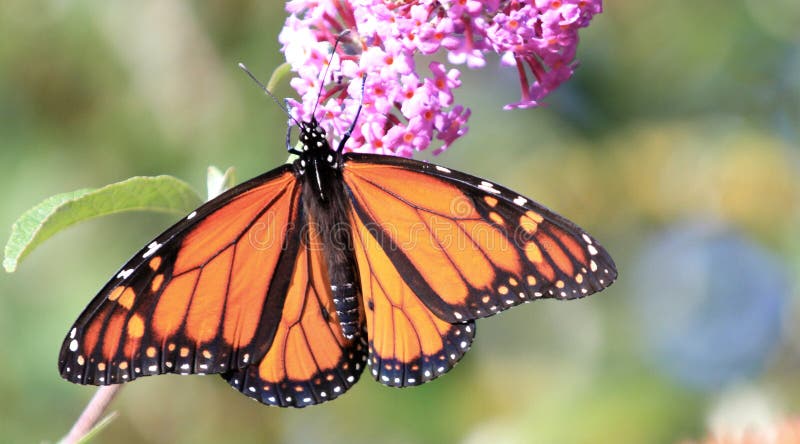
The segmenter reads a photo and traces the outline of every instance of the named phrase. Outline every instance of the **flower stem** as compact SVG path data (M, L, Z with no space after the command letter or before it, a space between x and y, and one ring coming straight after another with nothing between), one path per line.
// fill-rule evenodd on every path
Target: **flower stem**
M91 433L98 424L106 409L112 401L121 388L121 385L100 386L95 394L89 402L67 435L59 441L60 444L73 444L81 442L87 435Z

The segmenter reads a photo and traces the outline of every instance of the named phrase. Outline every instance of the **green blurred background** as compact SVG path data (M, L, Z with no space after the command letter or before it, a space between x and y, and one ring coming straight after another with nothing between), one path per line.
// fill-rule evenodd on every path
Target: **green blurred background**
M456 100L473 109L469 133L435 161L494 180L546 204L579 223L603 242L617 262L621 279L607 291L579 302L537 302L479 322L477 341L462 363L447 376L422 387L403 390L387 388L365 376L347 395L332 403L301 410L276 409L251 402L216 376L143 378L124 388L113 407L120 414L95 442L271 442L654 443L703 438L711 430L769 426L800 414L800 341L797 272L800 267L800 43L800 4L795 0L642 1L609 3L588 29L582 31L577 75L538 109L508 112L502 106L519 98L515 73L491 60L483 70L466 72ZM203 190L207 165L234 166L241 181L285 162L285 118L235 66L242 60L263 79L282 61L276 38L285 16L280 2L236 1L159 2L13 1L0 2L0 188L6 190L0 209L0 224L6 234L17 216L49 195L84 187L96 187L137 175L173 174ZM0 442L54 441L66 432L95 390L61 381L55 364L67 328L106 280L135 250L173 222L172 216L124 214L87 222L57 235L33 253L14 274L0 275ZM277 95L293 95L284 81Z

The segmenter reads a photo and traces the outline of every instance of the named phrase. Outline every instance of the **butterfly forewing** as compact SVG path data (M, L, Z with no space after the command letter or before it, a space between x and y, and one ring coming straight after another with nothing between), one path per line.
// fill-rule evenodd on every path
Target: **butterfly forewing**
M59 361L61 375L72 382L100 385L123 382L140 376L164 373L218 373L243 366L262 357L270 347L289 282L289 269L293 265L298 245L287 242L298 229L291 224L299 210L299 186L289 167L285 166L240 185L201 207L169 229L134 256L100 292L79 317L63 344Z
M542 206L507 189L475 177L442 167L407 159L363 154L348 154L343 177L352 196L354 210L413 292L440 319L453 323L489 316L521 303L541 298L573 299L589 295L610 285L617 276L614 263L603 247L576 225Z

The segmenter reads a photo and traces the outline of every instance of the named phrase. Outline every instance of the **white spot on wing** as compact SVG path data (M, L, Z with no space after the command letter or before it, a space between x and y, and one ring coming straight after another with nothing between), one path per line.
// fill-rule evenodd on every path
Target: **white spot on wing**
M131 269L127 269L119 272L119 273L117 276L117 278L123 279L127 279L133 272L135 270Z
M148 251L146 251L141 257L146 258L154 254L162 245L157 242L158 241L152 241L148 246Z
M197 213L196 211L192 211L187 217L186 219L189 220L193 219L196 215Z
M587 234L583 233L582 235L583 239L588 243L586 244L592 244L592 240L591 239Z
M447 168L437 165L435 167L438 171L446 173L451 173L451 170Z
M72 339L69 345L69 350L73 352L77 351L78 347L78 342L76 339Z
M527 199L520 196L516 197L513 202L519 206L523 206L527 203Z
M599 252L598 251L593 245L589 244L587 247L588 250L591 255L595 255Z
M76 334L76 328L73 328L70 333L70 338L73 339L75 338Z
M490 193L495 194L500 194L500 191L494 188L494 186L492 183L485 181L481 181L481 182L478 186L478 188Z

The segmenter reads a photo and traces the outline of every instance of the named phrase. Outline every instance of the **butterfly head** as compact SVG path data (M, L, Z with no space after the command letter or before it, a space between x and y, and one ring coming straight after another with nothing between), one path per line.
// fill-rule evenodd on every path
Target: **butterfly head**
M341 167L342 161L340 152L332 150L328 141L326 132L318 123L314 117L310 120L298 123L300 131L299 140L300 148L289 148L291 153L298 155L298 159L294 163L297 174L313 178L312 182L313 192L325 200L324 190L330 186L331 172Z
M299 140L301 144L301 151L307 153L323 151L327 153L332 150L327 140L327 136L325 131L318 123L314 117L309 121L301 122L299 126L300 130Z

